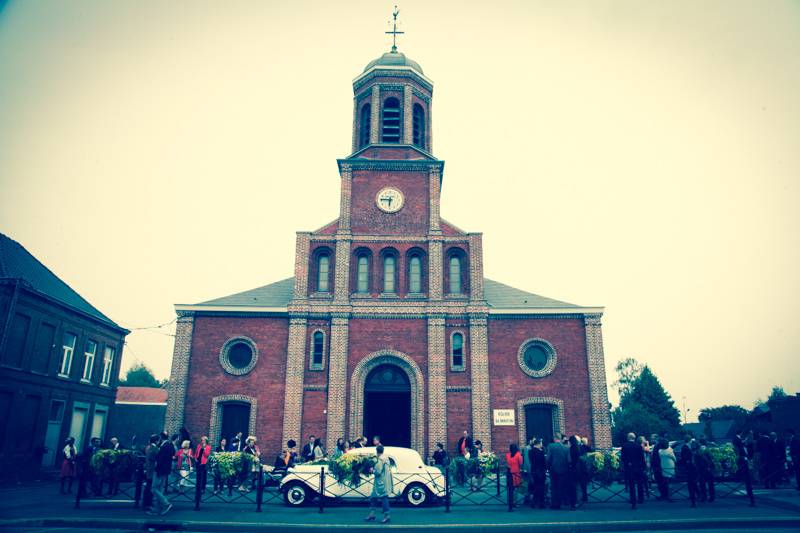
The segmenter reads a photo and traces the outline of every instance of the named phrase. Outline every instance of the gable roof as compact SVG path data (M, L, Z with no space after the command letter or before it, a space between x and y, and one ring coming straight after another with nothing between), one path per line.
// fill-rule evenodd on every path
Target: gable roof
M0 279L11 279L22 280L28 288L112 326L121 330L125 330L93 306L37 259L20 244L0 232Z
M178 305L179 310L197 310L202 311L204 307L214 311L236 310L230 308L240 308L251 311L266 310L275 311L284 310L293 298L294 286L294 277L271 284L234 294L186 306ZM530 293L490 279L484 279L484 293L486 301L491 309L505 310L511 314L515 311L524 312L528 310L556 311L578 313L585 311L590 312L588 308ZM595 308L591 308L591 312L601 312Z
M543 308L578 308L579 306L569 303L549 298L517 289L508 285L492 280L484 278L484 297L491 308L516 309Z
M168 393L167 389L152 387L134 387L118 386L115 403L159 404L166 404Z

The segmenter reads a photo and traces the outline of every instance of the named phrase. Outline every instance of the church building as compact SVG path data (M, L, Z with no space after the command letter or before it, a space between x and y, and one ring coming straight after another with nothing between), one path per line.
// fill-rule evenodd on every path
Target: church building
M277 453L290 438L302 443L313 433L332 451L338 438L380 435L384 444L412 447L427 457L441 441L452 454L456 441L465 429L487 449L504 450L535 435L549 440L556 431L587 436L595 447L611 447L611 437L601 330L603 308L579 306L532 294L483 277L482 233L466 232L439 217L445 163L433 156L432 121L433 84L417 63L394 48L371 62L353 81L352 154L337 161L341 185L339 217L316 230L297 232L294 277L243 292L192 305L176 304L177 325L166 418L168 432L184 427L194 436L208 434L213 443L237 433L256 435L264 453Z

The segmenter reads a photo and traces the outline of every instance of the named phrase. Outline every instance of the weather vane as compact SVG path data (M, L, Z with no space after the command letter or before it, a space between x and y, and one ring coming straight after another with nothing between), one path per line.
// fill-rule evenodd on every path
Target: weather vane
M404 34L404 31L397 31L397 18L399 11L395 4L393 14L393 30L384 33L393 35L393 43L392 47L391 52L396 53L397 51L396 42L396 38L398 34Z

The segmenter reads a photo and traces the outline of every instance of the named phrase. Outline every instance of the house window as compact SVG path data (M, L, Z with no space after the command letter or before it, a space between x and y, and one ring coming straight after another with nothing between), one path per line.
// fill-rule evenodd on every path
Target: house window
M253 340L243 336L230 338L223 346L220 352L220 364L227 373L238 376L248 374L254 367L258 358L258 351L255 343Z
M547 376L553 372L557 363L557 354L555 349L551 343L541 338L531 338L522 343L518 351L518 362L521 370L531 377L538 378Z
M357 267L357 293L369 293L369 258L365 255L358 256Z
M69 377L75 347L77 339L75 335L69 333L65 333L63 340L61 364L59 370L59 375L63 377Z
M115 354L115 349L107 346L104 350L103 361L103 368L101 380L101 385L110 385L113 365Z
M383 292L389 294L395 293L396 257L389 255L384 258L384 285Z
M452 256L449 261L449 294L462 294L461 271L461 259L457 256Z
M425 149L425 122L424 111L421 105L417 104L414 104L412 118L413 116L413 144L421 149Z
M318 269L317 292L329 292L329 279L330 259L329 255L325 254L319 257L318 262Z
M412 256L409 262L409 293L417 294L422 292L422 273L421 258L418 256Z
M324 346L325 336L322 331L315 331L312 337L312 340L310 368L321 370L324 365Z
M92 372L97 350L97 343L91 340L87 340L85 351L85 355L83 373L80 381L91 382Z
M465 365L464 362L464 338L462 333L457 332L453 334L451 342L451 370L463 370Z
M371 104L366 104L362 107L360 120L361 119L359 132L360 136L359 141L359 148L362 148L368 145L370 140L371 120Z
M391 97L384 101L382 113L382 142L387 143L400 143L400 130L401 126L400 113L400 104L397 98Z

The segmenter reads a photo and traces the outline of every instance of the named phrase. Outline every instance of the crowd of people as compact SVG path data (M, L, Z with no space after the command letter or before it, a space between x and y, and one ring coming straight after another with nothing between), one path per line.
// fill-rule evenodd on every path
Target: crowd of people
M620 462L631 507L635 508L658 491L657 499L671 502L670 484L674 482L679 468L685 474L691 507L699 502L714 502L716 494L714 464L706 452L709 442L688 436L673 447L665 435L637 436L630 432L620 451ZM148 513L164 515L173 507L167 497L170 475L177 474L177 492L183 493L191 486L199 486L206 490L213 452L241 452L250 456L250 469L235 480L239 491L248 492L255 486L263 461L257 438L238 433L229 440L222 438L214 449L205 435L194 445L187 430L183 428L171 437L165 432L152 435L144 451L144 505ZM581 457L593 451L586 437L555 435L550 444L534 437L521 448L513 442L504 457L513 488L527 484L525 502L534 508L544 508L549 474L550 509L576 508L578 500L588 501L589 476ZM754 481L762 482L765 488L775 488L786 473L791 472L800 491L800 439L791 429L783 441L774 433L737 433L733 443L737 458L737 474L745 486L750 502L754 506L752 486ZM274 461L271 472L280 477L296 464L338 457L353 449L366 447L369 443L364 435L351 440L339 438L330 455L319 437L311 435L298 452L296 440L289 440ZM89 459L100 449L120 450L126 448L113 436L104 448L99 439L93 438L82 452L76 449L74 438L68 437L62 451L60 493L71 493L74 479L89 466ZM379 459L375 471L376 479L369 521L374 519L374 512L380 504L387 522L389 517L387 494L391 494L391 475ZM483 453L483 443L464 432L455 445L455 454L468 460ZM437 443L429 462L445 469L451 460L444 444ZM469 471L469 491L481 491L484 475L480 468ZM223 490L223 482L215 468L213 485L215 495ZM384 450L378 435L371 439L380 459ZM110 481L109 495L118 490L118 482ZM196 472L194 483L189 480L192 472ZM93 490L98 492L94 479Z

